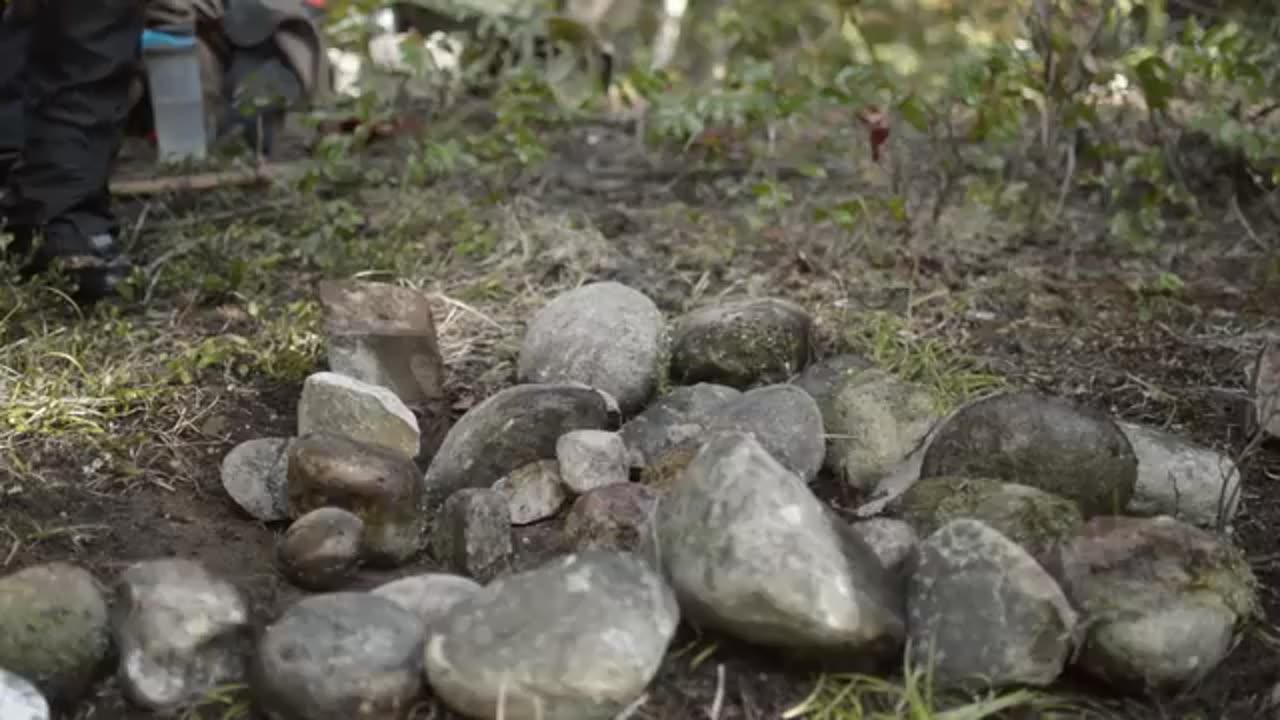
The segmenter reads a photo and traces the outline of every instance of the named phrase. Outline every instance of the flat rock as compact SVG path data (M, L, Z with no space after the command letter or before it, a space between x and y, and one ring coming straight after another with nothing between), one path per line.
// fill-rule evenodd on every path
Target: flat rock
M555 515L568 499L568 494L562 482L558 461L553 459L536 461L517 468L494 484L492 489L503 495L508 502L510 523L517 526L529 524L547 519Z
M825 466L855 489L865 492L871 490L915 449L920 445L941 416L936 403L927 388L917 384L904 382L884 371L872 368L857 372L847 372L831 382L827 394L810 392L820 409L827 438Z
M117 581L112 608L112 631L120 657L118 676L125 693L134 703L157 710L171 709L202 696L217 686L243 681L246 673L245 659L253 643L248 604L238 588L194 561L175 558L137 562L124 570Z
M414 614L428 633L440 625L458 602L480 590L482 586L469 578L445 573L426 573L401 578L386 583L372 590L373 594L387 598Z
M330 370L372 385L386 387L398 396L408 407L441 417L447 409L443 387L445 371L428 294L418 289L383 283L326 280L319 283L318 299L325 312L327 357Z
M911 525L902 520L881 517L862 520L850 524L850 528L859 535L880 561L884 567L892 573L903 573L915 556L919 542L919 536Z
M822 415L815 401L804 391L792 385L772 385L751 390L721 407L708 429L709 433L726 432L742 432L754 435L763 448L786 468L808 482L813 482L823 464L825 449Z
M35 686L22 677L0 668L0 718L7 720L50 720L51 714L48 703Z
M1254 400L1254 423L1264 433L1273 438L1280 438L1280 342L1272 342L1263 348L1251 370L1250 377Z
M365 525L358 515L337 507L321 507L306 513L291 525L280 542L277 553L282 572L289 581L302 588L314 591L336 590L351 581L361 562L362 542Z
M596 430L577 430L565 434L557 441L556 452L561 480L568 491L579 495L593 489L627 481L629 477L629 467L626 443L618 433Z
M594 489L578 497L566 515L563 532L569 546L578 551L592 550L639 551L651 537L654 529L653 520L659 495L649 487L636 483L625 482Z
M1134 494L1125 511L1129 514L1145 516L1168 515L1193 524L1206 527L1228 527L1239 509L1241 493L1241 474L1232 459L1210 449L1193 444L1173 434L1158 429L1120 421L1119 426L1129 440L1138 459L1138 476Z
M224 457L221 467L221 478L228 495L247 513L255 519L264 522L275 522L288 518L287 481L287 454L293 439L287 438L261 438L246 441L236 446Z
M1257 582L1243 554L1213 534L1166 516L1154 518L1100 517L1090 520L1047 566L1059 580L1074 606L1080 610L1087 633L1077 664L1084 671L1123 690L1178 691L1199 682L1223 660L1231 648L1237 627L1258 615Z
M963 518L978 520L1019 545L1039 561L1044 561L1059 544L1074 535L1084 523L1083 518L1076 503L1032 487L985 478L931 477L920 480L890 505L891 511L911 525L921 537L929 536L953 520Z
M588 284L558 296L537 312L527 326L518 362L518 378L521 383L556 383L575 382L601 389L617 399L622 412L629 415L643 407L655 392L664 374L667 355L665 318L651 299L641 292L616 282L607 281Z
M419 454L421 435L416 416L391 390L333 372L319 372L308 377L304 383L298 410L298 438L318 433L341 436L361 443L384 448L411 460Z
M586 387L565 384L553 385L516 385L500 391L471 409L452 427L427 470L424 481L427 507L435 508L456 491L465 488L486 488L515 469L532 462L556 457L556 444L561 436L574 430L607 428L610 411L603 395Z
M672 381L681 384L711 382L742 389L757 384L775 384L785 382L806 367L813 353L813 321L808 312L797 304L777 298L735 300L694 310L678 320L673 333L671 367Z
M1111 417L1067 401L1025 391L1000 393L966 405L945 421L932 438L922 460L921 478L941 476L986 477L1030 486L1076 501L1085 517L1119 512L1129 504L1137 479L1137 459L1127 438Z
M1079 619L1056 581L1018 544L977 520L962 518L949 522L920 543L919 558L908 584L907 597L910 657L916 666L929 673L938 687L956 686L1001 687L1014 685L1047 686L1060 676L1074 647L1074 633Z
M426 673L432 689L447 704L468 717L519 720L607 720L615 717L642 694L658 669L679 622L679 609L671 592L658 574L631 554L591 551L563 557L534 569L499 580L454 605L448 626L430 638L426 654Z
M403 720L418 700L423 686L422 661L424 630L418 617L389 599L370 593L341 592L308 597L288 608L277 621L265 629L258 646L252 686L258 705L281 720Z
M431 532L431 547L434 555L449 571L473 578L484 583L510 571L513 557L513 549L509 501L502 493L489 489L467 488L456 492L446 501L439 511Z
M660 499L656 516L658 548L661 561L686 614L695 622L759 644L845 658L874 656L897 646L905 635L901 598L896 584L870 549L855 533L838 530L828 509L813 495L803 480L772 457L752 435L722 432L707 442L685 471L685 476Z
M30 567L0 578L0 667L29 679L52 704L70 706L83 696L104 669L110 646L110 627L107 603L95 578L87 570L65 563L52 563Z
M632 467L645 467L675 447L701 437L722 406L742 395L739 390L727 386L708 383L698 383L692 385L677 387L660 397L621 427L619 434L628 448L628 459Z
M289 451L289 502L291 514L296 517L323 507L340 507L358 516L363 523L362 558L375 566L398 567L422 549L426 517L420 510L424 501L420 471L413 462L396 452L329 433L317 433L299 438Z

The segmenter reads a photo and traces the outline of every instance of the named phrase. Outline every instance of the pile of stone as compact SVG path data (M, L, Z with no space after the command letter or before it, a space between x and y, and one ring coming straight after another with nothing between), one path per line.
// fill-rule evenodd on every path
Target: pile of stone
M0 717L47 718L43 697L64 706L84 694L113 646L121 685L143 707L170 710L228 682L247 681L257 705L279 719L401 718L428 695L466 717L603 719L641 702L681 621L832 666L893 671L904 659L931 668L936 686L1048 686L1070 669L1132 691L1165 692L1199 682L1224 658L1241 627L1256 615L1256 581L1224 531L1240 508L1240 472L1228 458L1164 432L1028 391L1003 392L940 409L929 392L851 355L814 361L813 321L806 310L782 299L739 299L694 311L671 324L644 293L609 282L583 286L551 301L528 323L515 384L486 399L447 426L440 357L426 298L415 291L374 284L325 285L330 369L307 379L299 402L297 437L250 440L227 455L222 474L229 495L255 519L290 523L279 545L279 566L292 583L312 591L255 636L240 592L190 560L152 560L124 570L107 599L88 572L64 564L28 568L0 582ZM531 565L520 563L519 530L550 527L561 552ZM360 592L349 588L359 567L402 568L425 560L434 568ZM819 477L845 484L868 501L853 513L839 513L813 491Z

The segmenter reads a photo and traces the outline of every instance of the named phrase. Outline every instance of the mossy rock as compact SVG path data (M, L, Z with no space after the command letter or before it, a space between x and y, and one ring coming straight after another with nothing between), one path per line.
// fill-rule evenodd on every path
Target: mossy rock
M701 447L701 440L690 440L675 446L662 453L656 460L642 469L640 476L640 482L660 494L664 494L670 490L696 456Z
M929 444L922 461L921 478L948 476L984 477L1031 486L1077 502L1085 517L1123 513L1132 498L1138 478L1138 461L1131 444L1116 422L1104 414L1061 399L1026 391L1001 393L966 405L945 421Z
M678 320L673 335L671 375L674 382L684 384L707 382L743 389L756 385L785 382L808 366L813 352L813 321L808 312L796 303L774 298L762 298L733 301L696 310Z
M1084 521L1080 510L1074 502L1029 486L1003 482L990 478L934 477L920 480L890 505L890 511L913 527L920 537L927 537L952 520L963 518L977 520L998 531L1022 547L1035 558L1044 561L1059 544L1079 530Z

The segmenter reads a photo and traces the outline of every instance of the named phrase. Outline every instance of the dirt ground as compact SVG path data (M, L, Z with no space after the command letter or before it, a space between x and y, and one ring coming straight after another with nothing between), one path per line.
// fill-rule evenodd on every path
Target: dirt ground
M851 130L823 128L821 142L797 136L787 164L797 168L807 158L827 168L827 175L757 173L732 157L712 165L690 156L646 157L625 131L600 124L555 131L549 163L539 172L460 172L435 180L406 179L413 155L393 146L323 166L303 186L212 191L188 197L125 199L121 205L135 252L149 266L133 304L79 318L49 293L6 287L5 364L37 366L21 345L27 337L55 364L54 351L75 354L84 371L67 382L113 408L89 413L82 428L69 421L4 432L0 490L0 573L55 559L83 564L106 582L127 562L170 555L198 558L244 587L264 622L298 594L274 571L273 544L283 527L259 525L239 512L220 488L219 462L236 443L256 437L290 435L302 377L323 366L312 286L321 277L354 275L406 281L438 293L437 316L456 415L512 379L522 321L549 295L587 280L616 279L646 291L671 315L731 293L778 294L805 304L819 320L826 353L855 350L955 396L998 382L1033 387L1109 411L1119 418L1165 427L1239 458L1245 474L1244 510L1232 529L1261 581L1266 620L1249 630L1218 672L1185 696L1156 701L1119 698L1082 685L1062 688L1080 704L1059 717L1260 719L1280 674L1280 559L1274 539L1280 524L1280 446L1252 444L1243 422L1244 360L1280 329L1280 239L1259 213L1247 231L1224 205L1166 228L1148 249L1133 248L1097 230L1106 223L1088 197L1072 198L1057 223L1026 226L973 193L954 194L936 221L901 222L880 212L846 229L822 217L824 209L862 206L890 195L893 177L861 159L861 139ZM790 669L769 653L684 630L636 718L709 718L719 693L723 719L778 718L814 691L817 673ZM910 215L930 215L928 159L914 157L900 179ZM74 718L151 718L125 704L110 679ZM234 692L193 710L193 717L239 717ZM539 527L520 543L526 563L535 561L548 529ZM827 482L822 491L844 510L858 501ZM771 205L762 187L783 188L788 200ZM418 717L451 718L443 709L426 704ZM145 155L121 174L146 174ZM120 395L131 382L141 383L146 396ZM359 582L370 585L390 577L365 574Z

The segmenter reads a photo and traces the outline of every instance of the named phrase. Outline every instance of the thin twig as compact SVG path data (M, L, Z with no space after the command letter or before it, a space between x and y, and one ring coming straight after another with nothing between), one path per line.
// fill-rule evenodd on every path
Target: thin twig
M717 682L716 689L710 714L710 720L719 720L723 709L725 690L725 665L722 663L717 665L716 671L717 675Z
M1271 247L1259 237L1252 227L1243 213L1238 201L1238 195L1233 193L1231 199L1231 208L1234 216L1242 226L1251 240L1264 252L1271 252Z

